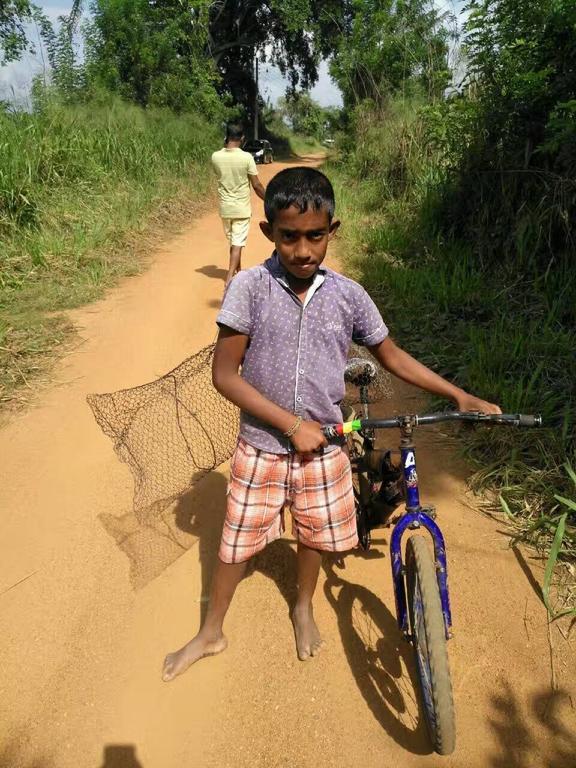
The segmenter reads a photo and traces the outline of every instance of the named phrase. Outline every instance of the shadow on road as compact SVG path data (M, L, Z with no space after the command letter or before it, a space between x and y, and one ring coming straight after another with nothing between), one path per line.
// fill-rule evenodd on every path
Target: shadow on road
M488 721L498 743L497 753L491 755L488 765L492 768L524 768L529 765L537 765L543 768L574 768L576 764L576 734L566 728L562 721L562 709L568 711L572 706L571 697L567 691L560 689L549 689L533 695L525 708L513 689L510 681L502 681L500 692L492 696L491 703L493 714ZM538 738L534 723L538 724L547 738Z
M362 585L350 582L340 576L335 568L335 564L327 559L325 566L327 578L324 589L327 598L335 612L345 653L357 685L371 712L378 722L397 743L409 752L420 755L429 754L431 750L426 728L416 693L418 685L411 647L402 637L395 618L379 597Z
M216 556L224 518L225 508L226 480L219 472L210 472L170 508L156 518L146 523L140 522L133 512L118 516L107 514L100 515L99 520L107 532L130 560L130 583L136 589L142 588L190 549L197 545L202 566L202 595L206 595Z
M195 270L195 271L204 275L210 278L217 279L224 281L228 273L228 269L221 268L215 265L207 265L202 267Z
M136 748L132 745L106 745L104 748L104 762L100 768L143 768L142 763L136 758Z

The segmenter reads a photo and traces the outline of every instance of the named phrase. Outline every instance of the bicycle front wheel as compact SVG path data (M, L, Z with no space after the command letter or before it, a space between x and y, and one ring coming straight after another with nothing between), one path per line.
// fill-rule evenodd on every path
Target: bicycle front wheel
M455 719L451 679L448 661L446 636L435 565L425 538L421 536L413 536L408 539L406 551L406 573L408 606L413 644L422 700L428 729L434 750L441 755L451 754L455 747Z

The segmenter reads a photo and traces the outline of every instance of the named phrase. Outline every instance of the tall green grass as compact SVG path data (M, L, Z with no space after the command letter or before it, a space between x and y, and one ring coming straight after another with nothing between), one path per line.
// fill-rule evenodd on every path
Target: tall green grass
M0 114L0 400L11 400L21 384L30 386L30 379L65 338L69 326L65 318L54 313L94 299L120 276L133 273L140 268L139 246L153 219L164 224L188 202L202 198L210 184L207 159L220 140L213 128L197 115L176 116L167 110L145 110L119 102L65 106L48 101L35 113Z
M520 534L548 552L560 522L564 519L562 541L554 543L559 557L576 556L576 516L558 497L574 497L574 486L565 466L575 466L576 400L576 276L569 254L557 253L548 270L541 270L531 253L518 250L514 258L483 260L474 245L459 238L458 233L445 234L439 223L445 173L440 156L428 140L425 119L418 103L392 102L383 114L359 110L344 159L334 170L341 214L348 228L345 252L349 270L375 295L401 344L419 359L469 391L500 404L504 411L542 413L546 427L540 430L479 429L465 437L465 449L479 469L473 479L474 487L492 486Z

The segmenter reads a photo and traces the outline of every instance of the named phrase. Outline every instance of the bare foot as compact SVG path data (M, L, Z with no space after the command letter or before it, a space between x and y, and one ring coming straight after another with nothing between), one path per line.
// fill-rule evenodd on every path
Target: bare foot
M294 628L298 658L303 661L308 660L319 653L324 646L324 644L314 619L313 614L312 605L301 607L296 606L292 613L292 620Z
M163 681L168 682L183 672L190 666L202 658L208 656L216 655L226 649L228 643L224 635L222 635L214 640L207 640L199 634L188 643L177 651L169 654L165 658L162 676Z

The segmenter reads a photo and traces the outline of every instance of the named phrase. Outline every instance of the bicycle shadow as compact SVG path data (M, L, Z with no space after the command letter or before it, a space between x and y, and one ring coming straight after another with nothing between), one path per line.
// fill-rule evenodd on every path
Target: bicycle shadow
M368 588L340 577L336 571L334 561L325 560L324 568L326 575L324 592L335 613L342 642L349 665L359 689L375 719L397 744L414 754L424 755L432 752L424 720L416 691L418 683L411 646L405 641L398 627L396 619L380 599Z

